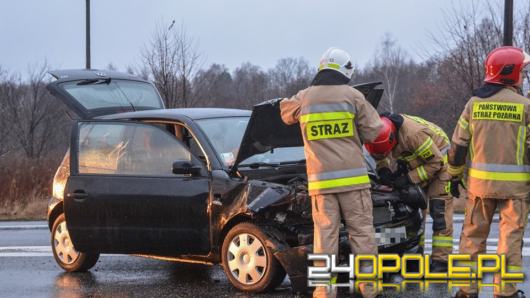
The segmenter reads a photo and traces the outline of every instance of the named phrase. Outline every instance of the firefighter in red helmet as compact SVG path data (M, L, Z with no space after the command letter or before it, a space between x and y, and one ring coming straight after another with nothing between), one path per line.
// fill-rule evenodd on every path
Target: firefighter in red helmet
M522 241L530 207L529 203L530 181L530 159L528 154L530 145L530 101L521 94L520 88L523 82L523 70L530 62L530 56L521 49L509 46L494 49L489 54L485 62L485 77L483 86L473 91L473 95L466 105L455 128L449 153L449 172L452 176L452 182L462 179L467 158L467 187L468 198L466 202L464 223L461 235L459 253L472 255L471 268L476 267L477 256L486 252L486 243L495 209L499 209L500 216L497 254L506 256L508 271L522 272ZM494 289L495 297L526 297L513 283L501 283L499 276L495 276L495 283L502 285ZM478 297L477 286L461 288L456 297ZM458 189L455 185L451 190L455 197L459 195Z
M396 134L396 127L388 117L380 117L383 125L377 137L373 142L364 144L366 148L371 155L378 160L383 159L390 153L397 143Z
M381 119L384 125L375 141L365 144L366 149L377 161L378 175L382 184L391 185L398 189L407 187L412 184L417 184L424 188L428 197L429 213L433 220L432 259L430 266L430 272L447 272L448 255L452 252L453 244L452 234L453 230L452 223L453 209L452 198L449 194L449 187L450 177L447 171L447 152L450 146L448 137L440 127L419 117L402 114L390 114L382 114ZM394 162L398 164L398 171L390 171ZM425 226L426 211L425 209L423 226Z

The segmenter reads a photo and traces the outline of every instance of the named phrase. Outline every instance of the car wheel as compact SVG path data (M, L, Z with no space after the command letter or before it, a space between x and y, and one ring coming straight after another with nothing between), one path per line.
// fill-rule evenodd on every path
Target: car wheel
M277 261L272 252L266 245L268 237L258 226L250 223L240 223L232 228L225 237L222 248L222 260L223 268L230 282L237 288L243 291L256 293L274 289L282 282L286 274L281 264Z
M52 227L51 240L51 244L54 257L59 266L68 272L80 272L87 271L95 265L99 257L99 253L78 252L75 248L72 242L68 231L64 214L57 217Z

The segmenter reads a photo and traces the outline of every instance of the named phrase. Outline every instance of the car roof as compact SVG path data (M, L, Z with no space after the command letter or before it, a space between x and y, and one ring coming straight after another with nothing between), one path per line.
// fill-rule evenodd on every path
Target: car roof
M102 119L148 119L146 118L155 119L180 120L184 117L194 120L211 118L234 117L248 117L252 114L250 110L220 108L178 108L174 109L164 109L146 110L135 112L130 112L107 115L99 118Z

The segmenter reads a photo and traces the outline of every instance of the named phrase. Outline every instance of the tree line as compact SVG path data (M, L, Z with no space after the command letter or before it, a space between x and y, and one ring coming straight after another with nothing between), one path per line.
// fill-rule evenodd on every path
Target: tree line
M483 83L483 62L489 50L502 45L502 7L491 1L482 2L474 1L469 9L464 10L456 6L445 12L445 20L439 34L426 37L435 45L435 50L425 51L423 61L415 61L393 36L385 34L371 60L365 66L356 68L351 84L380 81L385 91L378 110L417 115L440 125L450 136L458 117L473 90ZM221 64L204 65L204 58L194 38L187 33L184 27L160 24L140 52L138 64L121 71L131 73L153 82L169 108L190 107L207 107L250 108L255 104L267 99L290 96L309 85L317 71L317 64L302 57L290 57L279 59L274 67L266 69L246 61L232 70ZM72 117L65 108L44 89L47 82L46 73L51 67L46 63L30 67L23 80L20 73L8 71L0 67L0 209L14 202L29 202L32 198L41 199L49 195L53 174L67 147ZM524 5L515 13L514 44L530 52L530 3ZM530 84L530 77L526 76L525 91ZM109 64L107 69L118 70L113 65ZM355 61L354 48L351 53Z

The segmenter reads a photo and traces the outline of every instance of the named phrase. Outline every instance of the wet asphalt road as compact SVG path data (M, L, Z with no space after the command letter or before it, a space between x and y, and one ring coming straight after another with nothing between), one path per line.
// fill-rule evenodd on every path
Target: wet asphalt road
M255 295L251 295L239 292L232 287L219 266L213 266L173 263L131 256L111 255L103 255L93 269L87 273L65 273L55 264L49 244L50 234L45 222L0 222L0 297L294 297L290 289L289 280L285 280L281 287L270 293ZM389 287L384 289L384 297L449 297L457 288L450 290L446 284L432 284L425 293L421 292L416 285L407 290L397 291ZM498 235L497 230L498 226L495 222L488 243L488 252L494 252ZM525 274L530 274L530 239L526 238L524 251L525 259ZM462 221L457 219L455 223L455 246L459 237ZM530 294L530 284L528 280L519 287ZM492 297L491 289L486 289L481 293L481 297ZM339 296L349 296L347 290L342 289ZM527 227L525 236L530 237L530 227ZM427 253L430 249L430 241L427 239ZM426 231L430 230L429 223Z

